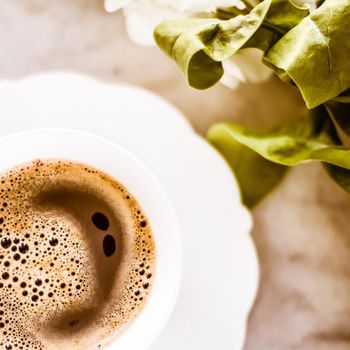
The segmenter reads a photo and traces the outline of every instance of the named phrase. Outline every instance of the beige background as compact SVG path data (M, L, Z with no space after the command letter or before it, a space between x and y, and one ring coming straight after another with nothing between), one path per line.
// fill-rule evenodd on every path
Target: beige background
M308 164L296 168L289 172L278 189L254 210L255 227L253 233L261 264L262 277L256 302L250 316L245 350L324 349L350 349L350 239L348 223L350 212L350 198L329 180L319 164ZM233 91L219 85L205 92L195 91L187 87L171 62L156 48L144 48L136 46L125 35L122 15L104 13L102 0L0 0L0 78L19 78L36 72L61 69L83 72L103 80L127 82L145 87L160 94L182 110L199 133L204 134L209 126L216 121L233 120L256 125L273 125L280 119L292 119L303 113L303 103L295 91L275 79L255 86L248 84L242 85L239 90Z

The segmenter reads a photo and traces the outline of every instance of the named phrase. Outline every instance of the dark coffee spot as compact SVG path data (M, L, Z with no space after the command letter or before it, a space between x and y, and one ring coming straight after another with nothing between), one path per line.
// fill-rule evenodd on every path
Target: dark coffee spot
M20 260L21 256L20 258L20 254L16 253L14 256L14 258L16 261Z
M104 254L108 257L112 256L114 253L116 249L116 245L114 237L110 235L106 235L104 238L103 243L103 248Z
M23 254L26 254L24 253L28 252L29 248L27 244L23 243L21 243L19 247L19 251Z
M103 231L106 231L109 227L109 220L103 213L97 212L92 215L92 221L97 228Z
M40 286L42 285L42 280L38 279L35 281L35 285Z
M51 239L50 237L49 244L52 246L56 246L58 243L58 239L54 237L52 237Z
M6 237L2 239L1 242L2 247L6 249L10 247L12 242L10 238Z

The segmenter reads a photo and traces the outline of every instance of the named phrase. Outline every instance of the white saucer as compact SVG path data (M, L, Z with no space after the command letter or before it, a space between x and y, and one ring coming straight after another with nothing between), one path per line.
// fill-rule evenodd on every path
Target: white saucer
M138 157L156 176L168 195L176 211L182 233L184 260L184 274L178 302L169 322L150 350L235 350L243 347L247 315L254 299L258 283L258 271L256 253L250 237L251 217L241 205L237 186L229 169L223 160L206 142L196 135L182 115L159 97L138 88L102 83L80 75L60 73L38 75L15 82L7 81L0 83L0 93L1 137L22 130L44 127L55 127L85 130L112 140Z

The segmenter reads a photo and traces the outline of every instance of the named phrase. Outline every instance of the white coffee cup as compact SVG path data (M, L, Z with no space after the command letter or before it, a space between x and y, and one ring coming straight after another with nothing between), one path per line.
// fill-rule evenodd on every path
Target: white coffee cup
M76 161L84 163L100 169L119 181L134 195L145 212L149 220L156 244L156 271L152 290L145 306L133 323L117 338L106 339L99 344L109 350L145 350L149 347L166 323L174 306L180 285L182 265L180 236L177 221L169 200L153 175L140 161L117 145L100 137L88 133L64 129L39 129L13 134L0 140L0 151L1 157L0 172L4 172L15 166L38 159L56 159Z

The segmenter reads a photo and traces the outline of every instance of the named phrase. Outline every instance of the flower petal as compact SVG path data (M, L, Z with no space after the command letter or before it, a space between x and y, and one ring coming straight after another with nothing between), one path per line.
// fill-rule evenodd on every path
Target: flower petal
M104 3L105 10L108 12L114 12L126 6L131 0L105 0Z
M246 80L244 75L242 71L238 65L234 61L233 57L229 59L222 62L224 70L224 74L220 80L221 83L231 89L233 89L237 88L240 84L240 83L245 81Z
M233 6L242 9L246 7L243 2L239 0L168 0L169 4L177 11L182 12L198 13L199 12L211 12L215 10L220 7L229 7Z
M234 61L240 68L247 80L253 83L258 83L268 79L272 75L272 70L262 63L263 52L261 50L254 48L248 48L238 51L232 58Z
M268 79L271 75L272 71L262 63L261 58L262 60L263 53L261 50L253 48L247 48L239 51L233 56L230 59L223 61L224 74L220 81L224 85L232 89L236 88L242 82L248 81L254 83L258 83Z
M128 33L132 40L138 44L146 46L155 45L153 34L154 28L165 19L174 18L180 18L184 15L172 10L170 6L159 6L152 0L145 0L141 2L132 2L124 8L124 13L126 20L126 26Z

